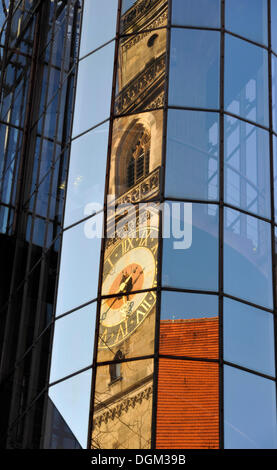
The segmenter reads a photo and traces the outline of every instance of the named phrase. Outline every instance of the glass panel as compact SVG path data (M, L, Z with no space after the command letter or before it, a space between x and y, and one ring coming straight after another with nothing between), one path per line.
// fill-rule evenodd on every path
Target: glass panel
M274 376L275 372L274 347L274 323L272 314L229 299L224 298L224 360L232 362L250 369Z
M108 118L110 114L112 81L114 60L114 41L103 48L80 61L79 65L77 86L75 106L73 130L73 137L87 130L97 124Z
M264 49L232 36L226 34L225 39L225 109L232 113L252 121L268 126L268 57L267 53Z
M155 323L156 319L156 297L157 295L155 291L146 292L109 298L102 301L100 317L100 325L97 362L102 362L114 360L119 350L125 359L145 355L154 354Z
M126 36L119 42L119 54L117 76L117 93L115 101L115 113L120 114L133 112L137 112L147 109L153 109L164 106L164 86L165 77L166 47L167 29L160 29L147 34Z
M84 372L49 388L49 396L55 409L56 414L58 419L55 420L50 431L55 434L55 439L66 445L66 448L78 448L79 445L83 448L87 448L88 423L89 415L90 395L92 371L90 370ZM69 437L69 442L63 441L65 429ZM56 428L57 420L58 422L62 420L63 425Z
M167 23L167 17L168 15L167 8L168 0L150 0L152 1L145 0L141 1L133 0L122 0L121 21L120 29L122 34L132 33L144 30L152 30L158 27L165 26Z
M56 316L66 312L97 297L99 270L102 228L102 214L99 214L76 226L64 232L63 238L58 290L58 294L56 310Z
M277 131L277 58L276 56L272 54L272 81L272 108L273 128L276 133Z
M220 27L220 0L185 0L173 0L172 7L172 24L175 25L195 26L208 27Z
M218 377L218 365L214 363L195 361L189 361L166 359L160 358L159 363L158 388L157 419L157 430L156 445L158 449L206 449L219 447L219 401L218 392L219 388Z
M172 202L167 201L164 206L164 212L163 219L164 223L163 240L163 254L162 285L190 289L218 290L218 206L203 204Z
M110 170L109 195L114 196L116 205L129 202L136 203L140 201L152 199L158 196L159 192L162 145L163 125L163 110L149 112L128 116L114 120Z
M93 429L91 447L94 449L150 449L151 439L152 403L153 385L153 359L139 361L118 363L116 370L108 365L97 368L94 409Z
M67 186L66 207L65 212L64 227L70 225L87 216L87 210L94 210L98 211L103 207L106 169L108 137L109 125L105 124L96 128L96 129L73 141L71 145L71 151L69 173Z
M56 320L55 325L50 378L50 383L60 379L75 372L91 365L93 353L95 327L96 309L96 304L94 303L85 307L82 309Z
M226 202L250 212L269 218L271 217L270 198L270 168L269 145L269 136L268 132L240 120L227 116L225 119L225 125L224 129L225 135L225 176L224 181Z
M225 416L224 420L225 424L225 448L244 449L269 449L277 447L276 403L276 389L275 382L225 365L224 370L224 404Z
M83 14L82 29L80 51L80 57L82 57L111 39L116 35L116 25L118 2L116 1L111 2L110 0L102 0L101 3L97 0L84 0Z
M44 432L44 440L43 449L81 449L81 446L69 427L61 414L55 406L48 396L47 412L46 419L46 424Z
M277 28L275 27L277 19L277 5L276 0L271 0L271 34L272 48L276 54L277 51Z
M161 311L160 332L160 340L159 345L161 354L178 356L214 358L218 358L218 299L216 296L164 291L162 294Z
M272 308L272 271L271 248L271 225L258 219L231 209L226 209L224 217L225 222L224 243L224 288L227 293L265 307Z
M257 42L267 45L268 39L268 35L267 26L268 22L267 11L267 2L263 0L226 0L225 5L225 23L226 29Z
M217 200L219 183L218 179L219 139L219 119L218 114L193 111L168 110L167 133L167 151L166 168L165 195L170 197L195 199L204 200Z
M201 108L219 108L219 67L220 45L220 32L183 29L173 29L171 33L170 64L169 87L169 104L172 105Z

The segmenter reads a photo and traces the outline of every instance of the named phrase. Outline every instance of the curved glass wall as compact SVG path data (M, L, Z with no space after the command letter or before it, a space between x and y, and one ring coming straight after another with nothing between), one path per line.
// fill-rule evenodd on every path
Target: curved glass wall
M191 0L115 1L105 31L92 33L87 16L83 19L79 70L68 181L52 361L49 409L50 418L56 391L62 401L62 384L91 373L90 417L85 440L72 416L60 408L60 412L81 446L96 449L162 449L277 448L275 338L276 292L275 227L276 179L276 131L277 49L274 25L277 20L276 2L253 0ZM84 10L96 24L103 17L97 2L86 0ZM58 359L58 350L67 351L73 343L80 352L73 361ZM82 402L81 412L90 409ZM80 331L84 337L84 345L80 340Z

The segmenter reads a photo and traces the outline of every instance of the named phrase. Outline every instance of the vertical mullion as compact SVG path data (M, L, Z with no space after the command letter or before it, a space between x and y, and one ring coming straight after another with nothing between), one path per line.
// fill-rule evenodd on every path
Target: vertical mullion
M223 267L224 235L224 73L225 23L225 1L221 0L221 31L220 54L220 161L219 184L220 191L219 196L219 261L218 284L219 295L218 300L219 312L218 310L219 318L219 448L224 449L224 371L223 367L224 363L223 330L223 281L224 265Z

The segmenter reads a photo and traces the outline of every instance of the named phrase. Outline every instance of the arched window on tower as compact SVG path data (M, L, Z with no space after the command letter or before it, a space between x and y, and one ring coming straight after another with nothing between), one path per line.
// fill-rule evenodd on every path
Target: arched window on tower
M134 146L132 147L127 164L127 184L128 190L135 185L149 174L150 145L150 137L148 133L143 129L138 136Z

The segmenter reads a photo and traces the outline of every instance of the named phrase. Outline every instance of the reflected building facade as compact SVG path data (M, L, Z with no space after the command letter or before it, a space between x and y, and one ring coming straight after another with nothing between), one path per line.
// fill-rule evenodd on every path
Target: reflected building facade
M77 2L82 18L80 46L75 45L78 75L74 97L74 114L66 148L70 151L67 176L60 185L67 191L62 223L62 243L59 251L59 270L52 323L54 327L47 399L44 403L44 432L39 444L45 448L131 449L170 449L277 448L276 397L276 360L275 345L277 312L275 238L276 216L276 76L277 36L273 26L277 18L277 9L275 0L101 0Z

